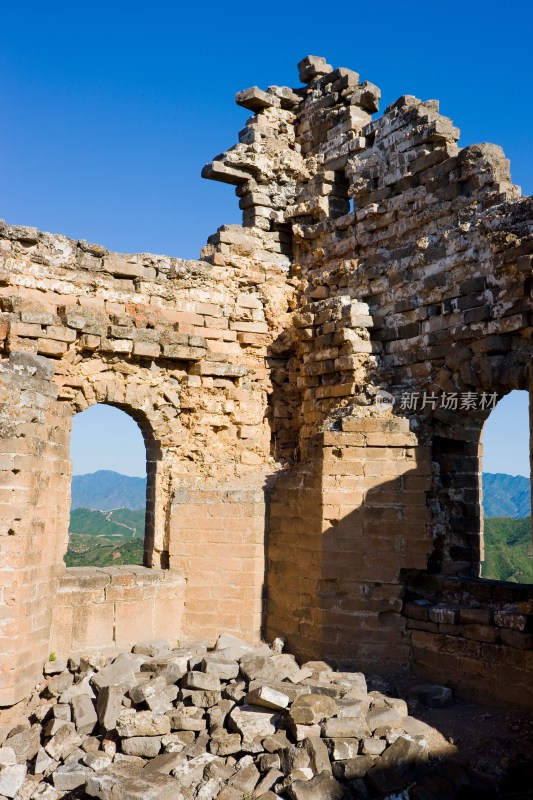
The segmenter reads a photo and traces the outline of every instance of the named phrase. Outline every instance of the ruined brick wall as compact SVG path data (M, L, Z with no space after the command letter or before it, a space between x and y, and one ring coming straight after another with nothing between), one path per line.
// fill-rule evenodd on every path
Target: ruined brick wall
M185 574L183 631L213 638L220 626L253 637L286 633L295 652L392 672L407 667L414 655L412 630L401 612L406 569L477 581L483 555L480 480L481 431L490 409L448 408L440 402L443 394L459 397L468 392L503 395L515 388L528 388L531 355L531 278L533 201L511 184L508 163L499 147L484 144L459 149L457 127L439 113L438 102L403 96L376 118L380 90L349 69L333 69L324 59L309 56L299 64L302 87L251 88L237 95L237 102L252 112L235 145L204 168L203 176L235 185L244 225L223 226L210 237L199 261L111 253L98 246L22 228L1 228L0 317L2 367L24 352L47 359L56 369L48 378L50 412L62 420L62 461L68 460L68 438L71 415L96 402L109 402L131 413L144 431L148 463L146 565ZM68 504L69 468L54 470L54 494ZM54 522L56 571L67 543L64 519ZM9 485L25 485L26 473L8 474ZM393 409L378 402L384 390L396 400ZM402 403L402 395L417 393L418 407ZM27 552L24 568L33 569L37 560Z
M179 641L183 633L184 590L185 582L183 574L176 570L151 569L139 566L124 566L120 567L84 567L61 570L54 588L51 625L49 637L49 652L63 654L115 647L131 647L133 642L138 641L140 630L146 640L166 638L170 641Z
M261 629L264 574L264 476L274 470L268 410L269 368L265 359L267 345L275 339L284 320L290 287L286 287L283 266L259 243L257 258L231 268L154 256L113 254L98 246L6 225L1 227L0 324L1 338L3 503L2 508L2 603L5 676L0 703L7 704L29 688L44 657L55 647L110 644L110 636L127 643L119 617L143 595L143 587L131 587L122 600L114 600L117 580L107 587L99 570L93 577L96 586L74 570L67 577L62 559L67 548L71 469L68 455L72 415L95 403L109 403L129 413L139 423L146 444L148 481L145 565L170 570L177 606L169 630L174 635L198 627L197 635L216 636L216 619L227 629L258 639ZM181 505L185 490L200 499ZM186 568L187 592L179 589ZM227 498L233 502L231 518L227 515ZM130 640L139 638L130 625ZM152 623L145 632L161 629ZM231 564L221 556L231 552Z
M270 506L268 550L269 557L267 630L269 637L288 636L291 645L304 657L328 659L347 669L359 666L394 673L402 672L409 660L409 643L402 611L401 568L406 567L425 569L431 549L431 535L425 494L430 484L431 463L429 449L419 446L405 419L355 418L343 419L342 430L327 431L313 437L308 460L300 467L278 477Z
M299 297L287 331L286 384L298 390L301 402L295 407L294 393L287 393L287 408L293 420L294 454L303 463L280 475L274 491L268 548L269 626L278 633L292 609L297 611L289 629L291 645L305 654L344 658L351 653L363 668L406 663L411 638L399 613L403 588L400 569L408 567L457 576L478 577L483 553L480 484L481 431L490 409L445 408L441 397L471 393L502 396L515 388L527 388L531 355L531 277L533 202L511 183L508 163L499 147L486 144L458 148L459 129L439 113L438 102L403 96L373 120L381 92L349 69L333 69L323 58L309 57L298 66L304 88L270 87L266 92L255 87L237 95L237 102L253 112L235 145L204 168L204 176L236 185L245 228L277 231L292 248L290 276ZM418 495L408 500L402 480L381 507L374 496L377 487L366 481L365 464L374 447L357 452L358 478L349 466L349 442L338 447L344 471L337 490L345 495L334 537L324 515L328 456L324 443L315 447L317 431L343 431L345 421L365 428L365 421L389 416L375 406L381 390L391 392L396 402L393 414L406 418L429 473L411 476ZM385 455L375 483L384 485L405 451L395 449L384 425ZM370 599L384 590L392 606L400 598L386 635L379 623L381 608ZM323 558L338 567L334 579L324 594ZM413 533L412 546L406 549L396 522L404 520ZM414 391L419 407L401 407L401 397ZM388 653L380 652L380 636L387 637ZM381 535L390 544L384 557L380 545Z
M33 688L39 667L48 654L52 606L58 562L62 558L61 539L68 527L70 462L65 447L65 415L56 402L57 389L49 382L53 369L45 359L22 353L15 353L0 363L0 428L2 439L0 461L0 705L9 705L16 702Z
M416 673L451 686L458 692L483 702L489 697L533 708L533 587L487 580L479 580L416 572L405 574L406 594L403 611L410 634L411 653L410 658Z

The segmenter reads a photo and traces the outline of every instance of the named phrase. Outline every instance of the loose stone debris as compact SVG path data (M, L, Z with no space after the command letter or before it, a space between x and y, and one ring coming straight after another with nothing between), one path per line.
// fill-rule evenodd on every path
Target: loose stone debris
M365 800L371 798L434 800L460 798L492 797L490 784L486 794L476 794L479 776L450 757L456 749L436 730L410 714L407 701L369 687L362 672L335 672L323 661L310 661L299 666L291 655L282 653L282 643L251 645L224 633L211 651L202 640L174 647L167 641L144 642L109 658L100 653L44 664L44 678L24 706L25 720L0 737L0 800L58 800L62 798L99 798L103 800L264 800ZM433 707L452 700L448 687L417 685L409 697Z

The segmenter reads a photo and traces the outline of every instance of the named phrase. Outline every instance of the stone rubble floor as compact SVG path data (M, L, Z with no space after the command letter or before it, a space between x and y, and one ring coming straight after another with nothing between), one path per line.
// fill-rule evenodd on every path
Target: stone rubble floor
M201 640L173 646L165 641L141 642L130 651L111 656L96 652L67 660L51 660L44 665L43 679L29 699L0 713L0 800L58 800L62 798L99 798L103 800L311 800L469 800L499 798L522 800L533 797L533 723L527 710L485 708L453 699L447 687L403 684L401 691L406 699L391 696L396 688L383 679L358 672L335 671L320 660L301 664L283 650L283 643L253 645L223 633L212 650Z

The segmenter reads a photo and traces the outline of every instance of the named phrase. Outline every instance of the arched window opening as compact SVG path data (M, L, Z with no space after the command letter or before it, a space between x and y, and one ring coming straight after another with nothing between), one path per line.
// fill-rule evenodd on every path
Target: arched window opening
M529 434L529 396L526 391L514 390L502 399L491 413L484 426L482 436L483 446L482 477L484 557L480 577L522 583L533 583L533 555L532 551Z
M105 404L95 404L73 418L71 441L72 476L71 491L71 503L68 546L64 559L67 567L96 566L141 565L146 562L147 514L147 456L145 440L139 426L131 416L118 408Z

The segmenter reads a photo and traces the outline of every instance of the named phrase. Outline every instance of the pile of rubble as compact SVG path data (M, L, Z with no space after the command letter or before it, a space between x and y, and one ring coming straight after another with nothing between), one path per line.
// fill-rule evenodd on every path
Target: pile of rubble
M431 727L409 715L406 702L369 688L362 672L335 672L323 661L311 661L299 666L293 656L283 653L283 642L253 646L224 633L211 650L202 641L172 648L164 641L139 643L130 651L108 658L99 652L66 661L54 659L45 664L43 681L24 706L25 721L0 735L0 799L41 800L92 797L106 800L240 800L288 798L292 800L334 800L379 797L427 800L458 797L469 780L467 772L455 763L441 760ZM430 697L433 704L449 703L449 689Z

